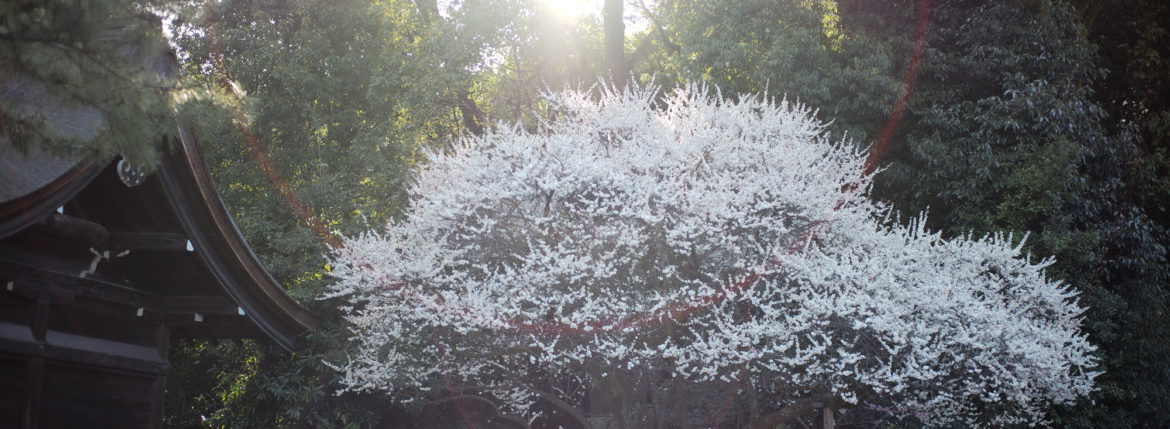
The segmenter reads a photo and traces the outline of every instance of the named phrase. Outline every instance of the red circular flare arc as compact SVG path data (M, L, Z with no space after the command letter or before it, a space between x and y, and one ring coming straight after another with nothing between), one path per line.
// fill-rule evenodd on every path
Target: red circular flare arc
M707 296L648 314L639 314L613 321L599 321L582 325L571 325L566 323L519 319L505 321L510 328L523 333L546 334L589 334L629 330L686 317L696 311L718 303L745 290L783 262L777 257L767 261L763 270L747 274L727 287ZM916 83L925 44L925 39L930 17L931 0L920 0L914 46L899 95L878 139L867 158L859 179L870 175L875 171L898 127ZM338 236L328 229L294 193L289 185L271 163L264 147L248 126L242 109L236 109L234 120L246 143L250 154L266 177L297 217L332 248L341 249L344 245ZM830 219L817 220L809 229L782 252L781 257L793 254L812 241L818 233L825 228ZM214 34L212 34L213 69L220 75L220 85L230 89L232 84L223 61L223 55ZM406 286L401 281L390 281L382 288L386 290L398 290ZM468 315L472 310L447 307L434 309ZM425 293L413 292L410 297L425 305ZM844 197L834 208L834 212L842 208L845 202ZM856 185L849 189L855 193ZM442 304L432 300L430 304Z
M638 329L686 317L697 311L719 303L746 290L757 281L783 264L781 257L793 254L806 246L828 225L830 218L815 221L806 232L785 248L781 255L768 261L761 270L746 275L710 295L651 313L639 314L612 321L599 321L583 325L572 325L563 323L529 320L506 320L504 324L513 330L521 333L586 335ZM931 0L919 0L915 43L899 95L888 118L859 175L859 181L873 173L884 155L901 121L916 83L925 46L925 40L931 15ZM298 218L318 236L342 256L348 254L341 240L293 193L291 188L271 163L264 147L248 127L244 112L237 107L233 118L247 145L249 152L265 176ZM473 314L473 309L446 306L441 300L415 290L408 290L405 297L422 305L433 306L435 311L461 315ZM219 84L230 90L232 83L226 69L221 48L212 31L212 69L220 75ZM398 279L386 281L382 289L389 291L400 291L407 286ZM834 212L840 210L846 202L844 197L834 208ZM858 191L855 184L848 189L850 193ZM208 20L209 26L216 22L213 16Z

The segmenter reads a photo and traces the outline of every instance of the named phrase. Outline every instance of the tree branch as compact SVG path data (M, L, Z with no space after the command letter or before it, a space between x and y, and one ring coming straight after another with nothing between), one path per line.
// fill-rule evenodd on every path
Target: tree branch
M673 51L677 54L681 54L681 46L670 40L663 27L656 17L645 4L643 0L639 0L638 5L652 26L652 31L665 46Z

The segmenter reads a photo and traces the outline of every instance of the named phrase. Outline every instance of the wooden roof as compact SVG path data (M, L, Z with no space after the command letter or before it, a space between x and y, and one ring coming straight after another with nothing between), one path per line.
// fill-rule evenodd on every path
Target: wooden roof
M210 338L268 338L289 349L299 335L315 325L315 319L274 281L251 251L216 192L194 136L180 124L178 145L162 160L161 168L138 186L129 186L119 179L116 162L82 161L35 190L0 201L0 276L8 281L9 292L44 293L30 289L47 284L110 307L112 311L131 311L142 317L161 317L177 337ZM45 171L32 165L22 171Z

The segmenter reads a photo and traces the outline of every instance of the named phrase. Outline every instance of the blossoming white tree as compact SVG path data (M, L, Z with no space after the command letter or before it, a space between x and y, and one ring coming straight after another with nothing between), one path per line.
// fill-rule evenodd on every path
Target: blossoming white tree
M347 389L388 391L404 401L445 385L474 386L523 411L542 387L533 375L583 374L582 365L664 370L687 380L747 380L762 391L786 391L784 398L819 392L849 403L895 404L929 422L1006 423L1040 421L1046 404L1065 402L1090 392L1095 371L1094 348L1080 331L1075 294L1043 274L1048 262L1030 263L1006 237L944 239L917 226L905 227L884 220L888 209L868 199L863 155L846 142L831 142L806 106L747 97L730 103L692 86L658 98L654 89L603 92L599 98L577 90L548 95L549 120L532 133L513 127L462 140L452 151L432 154L413 188L413 204L405 219L377 232L349 238L333 254L334 283L327 297L343 299L355 346L348 359L337 363Z

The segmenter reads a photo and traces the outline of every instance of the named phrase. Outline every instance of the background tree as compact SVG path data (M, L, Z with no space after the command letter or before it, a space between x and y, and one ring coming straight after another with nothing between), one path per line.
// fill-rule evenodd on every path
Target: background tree
M728 96L743 93L766 93L772 96L786 96L817 107L822 120L834 120L831 129L837 136L847 135L861 144L870 144L888 117L897 97L913 43L915 23L911 20L899 24L896 32L846 31L833 1L763 1L725 2L694 0L664 0L648 11L650 30L640 38L653 47L638 71L641 76L656 75L658 80L668 85L673 82L703 80L717 87Z
M971 231L1036 231L1032 251L1058 257L1052 271L1085 293L1087 332L1101 345L1106 364L1100 390L1092 405L1080 404L1061 424L1095 426L1164 425L1165 418L1148 413L1158 407L1138 397L1162 398L1156 387L1167 377L1141 368L1170 356L1157 339L1165 336L1164 325L1154 322L1167 310L1167 279L1164 228L1154 222L1128 190L1143 183L1130 171L1142 163L1133 133L1124 126L1105 126L1110 122L1095 91L1105 74L1082 26L1068 4L1046 2L935 2L927 57L902 134L903 143L891 154L888 172L879 179L877 191L905 210L929 207L938 226L959 235ZM1149 326L1141 331L1123 326Z
M550 88L595 84L609 73L605 55L605 39L602 20L600 14L587 14L580 16L569 16L557 11L554 3L535 2L528 5L531 9L514 17L509 34L510 41L500 46L497 58L488 57L495 62L477 87L485 110L492 119L510 122L520 121L531 126L536 119L532 115L541 104L541 94Z
M605 59L610 77L609 79L616 88L625 88L629 71L626 59L625 48L624 0L605 0L603 16L605 31L604 35L605 41Z
M1166 267L1167 199L1170 194L1167 160L1170 87L1170 38L1166 26L1170 19L1170 6L1158 2L1138 1L1119 3L1072 1L1091 41L1098 46L1098 63L1110 72L1098 83L1094 98L1105 110L1103 125L1107 131L1124 136L1124 143L1105 148L1111 162L1093 170L1098 174L1105 173L1114 179L1113 186L1101 190L1100 204L1110 225L1106 236L1103 263L1092 286L1102 291L1101 308L1110 310L1096 317L1105 345L1109 375L1104 377L1102 389L1093 403L1063 411L1066 421L1084 427L1167 426L1170 418L1157 410L1166 409L1170 374L1163 370L1170 360L1170 347L1163 339L1170 335L1162 321L1170 308L1170 269Z
M1165 210L1164 116L1165 70L1166 6L1137 0L1124 7L1103 7L1101 2L1079 1L1070 4L1045 1L931 1L925 54L907 111L892 138L874 194L903 212L931 211L930 222L949 236L998 231L1036 231L1028 247L1042 255L1058 255L1053 271L1085 293L1089 334L1101 342L1106 370L1095 398L1058 413L1062 424L1094 427L1168 424L1159 412L1168 374L1161 370L1170 354L1163 346L1167 297ZM664 1L654 11L658 28L651 39L659 48L646 66L668 70L667 76L701 77L738 90L758 90L765 83L771 94L787 94L821 107L821 114L838 117L830 128L854 137L860 145L873 144L894 104L911 50L920 2L885 0L793 3Z
M295 295L308 300L323 289L322 240L305 225L308 218L325 229L355 232L398 215L423 147L438 147L462 132L484 132L499 118L536 124L540 89L593 80L606 73L603 20L553 21L547 5L520 1L465 2L446 9L434 1L346 1L326 8L306 1L212 2L116 1L75 3L12 0L0 3L0 135L63 155L106 157L120 152L149 169L173 125L174 111L199 119L200 135L224 197L256 251ZM921 73L874 194L907 214L929 207L931 225L949 235L1034 230L1026 250L1059 257L1050 270L1083 292L1089 334L1100 344L1104 374L1094 398L1053 414L1061 425L1166 427L1167 345L1167 199L1167 45L1168 6L1151 0L1128 0L1109 8L1099 2L935 0ZM918 2L903 0L793 2L664 0L624 4L648 15L649 29L630 37L629 63L638 80L665 83L704 79L717 83L728 97L740 92L784 93L820 108L820 119L836 118L828 131L866 146L877 139L899 94L913 48ZM168 424L199 424L194 416L258 426L369 424L377 418L377 398L329 398L320 388L336 382L318 363L338 346L330 324L292 356L257 344L179 344L173 385ZM142 14L175 10L184 75L179 81L155 63L159 21ZM293 199L309 209L304 219L289 212ZM259 159L267 159L278 182L267 176ZM307 300L328 321L331 309ZM239 134L243 123L257 144ZM197 378L218 373L212 384ZM146 55L124 55L128 46Z
M186 74L223 91L188 107L188 112L217 111L223 120L203 125L198 132L211 171L234 218L267 269L322 320L322 326L291 354L266 344L178 342L173 354L179 373L171 378L168 424L177 426L216 425L267 427L307 425L315 427L368 427L388 408L377 397L333 396L333 375L321 363L340 351L336 308L318 301L328 269L324 256L330 231L357 232L368 222L385 222L398 215L405 201L405 190L423 147L440 146L457 134L487 125L471 96L476 86L474 70L514 9L509 1L472 5L440 16L424 2L350 0L323 7L316 2L280 1L199 2L181 10L176 25ZM187 374L216 374L218 380L210 387ZM211 423L201 423L198 416L207 416ZM294 207L306 210L299 217Z

